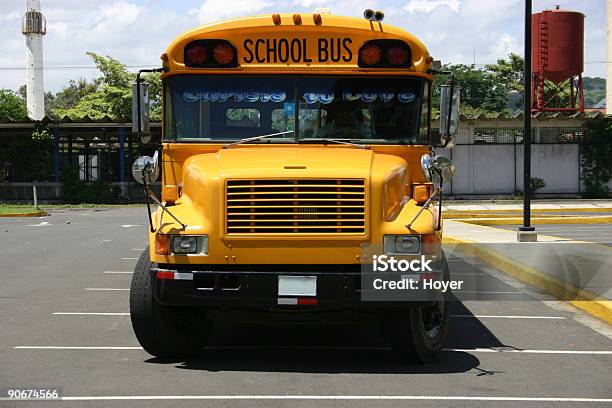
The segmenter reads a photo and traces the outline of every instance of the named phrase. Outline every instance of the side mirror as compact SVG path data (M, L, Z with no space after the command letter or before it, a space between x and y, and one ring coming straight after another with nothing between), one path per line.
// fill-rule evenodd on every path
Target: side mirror
M148 143L150 139L149 101L149 84L141 81L132 83L132 132L141 135L144 143Z
M447 85L441 85L440 94L440 133L441 147L446 148L453 148L455 144L455 139L459 129L459 116L460 94L460 87L455 86L453 81L451 79L451 83Z
M424 154L421 158L421 166L424 173L428 180L440 186L444 183L451 180L455 173L456 168L453 161L443 156L435 156L433 157L428 154Z
M160 172L158 151L156 151L153 158L146 156L142 156L135 160L132 166L132 174L134 178L138 183L143 184L146 182L146 184L151 184L157 180L159 176Z

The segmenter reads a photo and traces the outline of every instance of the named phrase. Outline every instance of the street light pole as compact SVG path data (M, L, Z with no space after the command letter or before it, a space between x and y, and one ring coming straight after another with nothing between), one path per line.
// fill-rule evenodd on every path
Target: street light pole
M521 242L532 242L537 241L537 236L535 232L535 228L531 226L531 209L530 205L531 195L530 183L531 177L531 86L532 80L531 65L532 47L531 49L532 31L532 0L525 0L525 20L524 25L525 29L524 38L524 61L525 65L524 70L524 134L523 138L524 146L524 161L523 165L524 169L523 192L523 226L519 228L517 235L517 240Z

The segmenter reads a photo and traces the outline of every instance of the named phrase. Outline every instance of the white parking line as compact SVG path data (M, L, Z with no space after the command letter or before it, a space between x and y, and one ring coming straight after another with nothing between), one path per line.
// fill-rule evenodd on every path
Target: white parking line
M129 316L130 314L131 313L125 312L119 312L115 313L109 312L54 312L51 314L56 315L85 315L106 316Z
M612 355L612 350L608 351L608 350L601 351L593 350L537 350L523 349L525 350L517 349L490 349L486 348L464 349L457 349L451 348L449 349L443 349L443 351L465 352L468 353L472 352L481 353L516 353L539 354L562 354L585 355Z
M14 349L42 349L65 350L142 350L142 347L124 346L15 346Z
M128 257L124 257L120 259L124 260L137 260L140 258Z
M434 395L148 395L125 395L123 396L66 396L61 398L61 400L68 401L99 401L122 400L203 400L276 400L352 400L371 401L390 400L421 401L425 400L434 401L492 401L525 402L612 402L612 398L563 397L524 397L502 396L454 396L444 395L440 396ZM0 400L8 400L8 398L0 398Z
M446 348L441 351L450 352L479 353L506 353L529 354L547 354L580 355L612 355L612 350L559 350L507 349L492 349L486 348L464 349ZM202 349L207 350L281 350L362 350L369 351L382 350L391 350L391 347L336 347L332 346L328 347L322 346L207 346ZM142 347L128 346L14 346L13 349L35 349L74 350L142 350Z
M53 225L49 222L44 221L37 224L29 224L26 226L31 227L39 227Z
M130 250L135 251L142 251L145 249L143 248L133 248Z
M131 271L104 271L105 274L133 274L133 272Z
M530 316L508 315L451 315L451 317L458 318L489 318L512 319L566 319L566 317L552 316Z
M519 316L485 315L451 315L451 317L456 318L474 318L478 319L483 318L489 318L512 319L542 319L559 320L566 319L566 317L552 316ZM131 314L128 312L53 312L52 315L76 315L109 316L128 316Z
M85 288L85 290L90 291L128 291L131 289L127 288Z

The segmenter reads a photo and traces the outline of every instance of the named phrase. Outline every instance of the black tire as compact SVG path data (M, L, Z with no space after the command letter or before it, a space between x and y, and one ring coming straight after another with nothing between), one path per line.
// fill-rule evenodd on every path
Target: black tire
M415 363L428 363L433 361L438 357L447 335L450 316L450 301L451 297L450 290L445 293L440 293L437 301L430 305L418 306L413 306L394 311L387 324L387 331L393 352L400 361ZM450 277L446 257L442 252L442 260L444 272L444 280L448 281Z
M152 266L149 256L149 250L145 249L137 262L131 282L130 295L130 313L133 330L141 346L150 354L157 357L183 357L196 354L201 348L212 331L212 322L197 310L186 308L174 308L160 304L154 299L150 270Z

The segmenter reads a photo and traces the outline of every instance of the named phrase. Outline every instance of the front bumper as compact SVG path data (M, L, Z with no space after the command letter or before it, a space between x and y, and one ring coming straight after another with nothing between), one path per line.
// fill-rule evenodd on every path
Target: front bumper
M428 303L439 298L437 291L419 291L417 296L404 296L402 300L374 301L364 301L364 292L369 289L364 286L369 281L361 270L360 265L336 265L337 272L328 265L302 265L298 268L288 264L286 269L278 265L255 265L251 268L246 264L238 270L221 270L208 266L189 265L189 269L176 269L167 264L150 270L156 300L165 305L240 310L284 310L300 308L311 310L353 310L411 306ZM278 283L280 276L316 276L316 296L279 296ZM427 274L430 279L439 280L443 279L443 270L434 268L434 272ZM415 273L414 278L419 280L419 275ZM368 273L369 278L375 275Z

